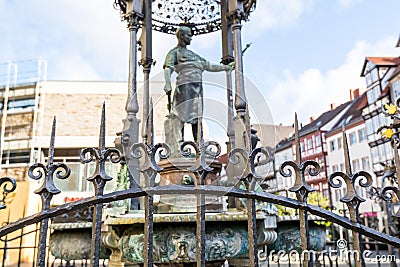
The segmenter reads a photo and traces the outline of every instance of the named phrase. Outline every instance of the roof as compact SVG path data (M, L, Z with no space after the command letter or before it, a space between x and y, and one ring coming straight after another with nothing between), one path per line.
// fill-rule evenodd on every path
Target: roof
M394 67L399 65L400 63L400 57L366 57L364 63L361 73L361 77L364 77L365 68L366 68L368 62L370 62L376 66L389 67Z
M374 65L385 66L395 66L399 64L400 64L400 57L367 57L365 58L374 64Z
M351 101L347 101L349 102L344 103L332 110L325 112L312 122L302 127L299 131L299 136L303 136L307 134L315 131L319 129L327 124L338 115L353 102Z
M364 93L353 100L350 105L346 112L343 114L337 122L326 134L327 135L341 129L344 126L349 126L357 123L361 121L363 121L362 113L362 109L368 105L367 96L366 92L364 92Z
M275 149L275 153L279 151L283 150L292 146L292 139L288 138L286 138L282 140L276 145Z

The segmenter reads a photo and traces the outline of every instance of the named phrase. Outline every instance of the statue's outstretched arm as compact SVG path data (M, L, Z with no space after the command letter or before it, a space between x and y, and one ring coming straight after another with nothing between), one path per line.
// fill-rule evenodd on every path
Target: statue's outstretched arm
M214 72L227 71L229 72L233 70L234 68L234 62L232 62L227 65L212 64L212 63L207 64L206 69L207 71Z

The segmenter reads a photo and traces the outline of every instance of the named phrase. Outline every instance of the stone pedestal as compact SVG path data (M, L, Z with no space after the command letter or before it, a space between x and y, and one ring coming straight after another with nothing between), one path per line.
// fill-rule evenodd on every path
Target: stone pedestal
M193 167L194 158L187 158L180 157L161 161L158 165L164 169L160 173L160 186L173 184L175 185L194 186L196 179L195 173L188 170L189 168ZM195 195L164 195L160 197L159 203L156 206L156 212L163 213L196 212L197 203ZM207 176L205 183L207 185L218 185L217 175L220 171L223 165L218 161L214 159L210 159L205 162L213 169ZM206 195L206 211L222 211L222 202L221 197L217 196Z

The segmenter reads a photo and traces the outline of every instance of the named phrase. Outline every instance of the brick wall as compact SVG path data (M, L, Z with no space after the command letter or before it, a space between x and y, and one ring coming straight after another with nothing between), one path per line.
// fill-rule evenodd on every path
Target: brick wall
M98 136L100 123L102 105L105 100L106 104L106 136L116 136L116 132L121 132L123 124L122 120L126 117L125 107L127 94L81 94L77 95L69 94L46 94L43 117L43 136L49 136L51 131L51 124L54 116L57 116L57 136ZM159 136L163 135L163 122L167 113L167 99L164 97L157 101L157 105L154 109L154 113L155 134ZM140 120L142 120L142 112L140 109L137 115ZM141 108L142 96L138 95L139 105ZM154 99L159 99L159 96L155 96Z
M6 121L5 138L23 138L30 137L32 133L32 128L33 112L28 112L30 113L11 114L13 113L8 114L7 117ZM0 122L1 124L1 120L0 118Z
M16 167L14 168L2 168L0 172L0 177L9 177L13 178L17 180L28 180L28 167Z

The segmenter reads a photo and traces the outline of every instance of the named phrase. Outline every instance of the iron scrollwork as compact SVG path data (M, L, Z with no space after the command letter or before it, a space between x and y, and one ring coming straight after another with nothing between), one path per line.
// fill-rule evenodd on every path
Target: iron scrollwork
M87 180L92 182L96 184L99 188L104 186L106 182L114 179L106 173L105 168L105 163L109 157L110 163L118 163L121 159L121 155L120 151L114 148L105 149L91 148L86 148L82 150L80 156L81 162L85 164L92 162L96 162L96 167L94 172Z
M288 190L295 193L296 193L297 199L302 202L306 203L309 193L316 191L312 187L308 185L305 179L306 170L310 176L317 176L320 172L320 166L317 162L308 160L302 163L301 151L300 146L300 139L297 114L295 114L295 135L296 157L296 161L287 161L283 163L280 167L280 174L284 177L291 177L293 173L292 170L293 169L295 173L295 182L293 186Z
M200 141L200 145L192 141L186 141L181 144L180 148L180 152L183 156L187 158L195 156L195 160L193 163L192 167L188 168L189 171L194 172L206 171L209 172L213 170L206 161L207 156L214 159L221 153L221 148L218 143L214 141L210 141L204 142ZM191 152L194 150L195 153Z
M49 149L49 154L48 161L47 165L40 163L33 164L28 170L28 176L34 180L38 180L45 176L42 184L40 188L34 191L34 193L39 194L42 199L42 212L50 210L50 203L53 196L62 192L54 185L54 176L59 179L67 179L70 175L70 168L66 164L62 163L53 164L54 156L54 146L56 126L56 119L54 116L51 134L51 139ZM39 239L39 246L38 250L37 257L38 266L44 266L46 257L46 247L47 239L46 241L48 226L48 219L41 220Z
M381 194L382 199L386 201L387 202L392 202L395 197L398 201L400 198L400 191L397 187L391 186L387 186L382 189ZM394 217L400 218L400 209L393 214Z
M293 169L295 173L295 182L293 186L288 191L294 192L300 196L300 201L305 202L309 193L316 191L310 186L309 186L305 180L305 175L306 171L310 176L317 176L320 171L320 167L318 163L314 161L306 161L303 163L297 163L293 161L286 161L281 165L280 170L280 174L284 177L291 177L293 173L292 170Z
M70 175L71 170L66 164L62 163L53 164L54 152L54 145L56 125L56 119L54 116L53 122L49 152L48 164L38 163L34 164L30 167L28 171L28 175L31 179L38 180L44 176L45 178L40 188L34 191L34 193L38 194L42 197L43 205L42 209L44 210L50 208L50 203L53 196L62 192L54 185L54 176L59 179L67 179Z
M149 113L147 120L147 139L148 143L137 143L132 145L130 149L130 153L132 157L139 160L142 159L142 163L139 163L138 170L146 175L148 179L145 181L147 182L146 186L154 186L154 180L158 172L164 170L158 164L156 160L157 153L160 160L164 160L170 157L171 153L171 149L167 144L163 143L158 143L154 145L154 134L153 107L153 103L152 98L150 98Z
M354 174L346 174L342 172L336 172L332 174L329 178L329 185L334 188L341 188L342 184L341 178L346 184L346 188L347 188L345 196L340 199L340 201L349 205L352 205L355 210L357 210L361 202L366 200L360 196L357 192L355 188L355 184L358 180L359 185L364 188L368 187L372 185L372 177L369 173L364 171L361 171Z
M106 182L114 179L106 173L105 166L108 157L111 163L117 163L121 161L121 153L118 149L114 148L110 148L106 149L105 144L105 103L103 103L102 112L99 141L99 148L88 148L82 149L80 155L80 159L82 163L87 164L94 161L96 165L94 173L86 180L93 182L94 186L96 195L102 195Z
M8 177L3 177L1 178L0 179L0 186L4 184L3 189L3 195L1 199L0 200L0 210L6 208L8 194L16 190L17 185L16 181L12 178ZM11 184L11 185L9 188L8 186Z
M260 164L264 164L270 161L271 159L269 152L264 148L257 148L253 149L249 154L245 149L241 148L234 148L229 154L228 158L230 163L234 165L238 165L242 160L245 162L245 167L242 172L239 176L235 177L238 181L243 181L248 189L250 191L254 191L255 187L257 181L260 181L265 178L258 174L255 169L256 165Z
M133 158L139 159L143 159L145 161L137 168L142 172L146 173L148 177L154 179L158 172L163 170L158 164L156 160L157 153L160 159L166 159L170 156L171 152L169 146L164 143L159 143L153 146L149 146L143 143L137 143L132 145L130 153Z

